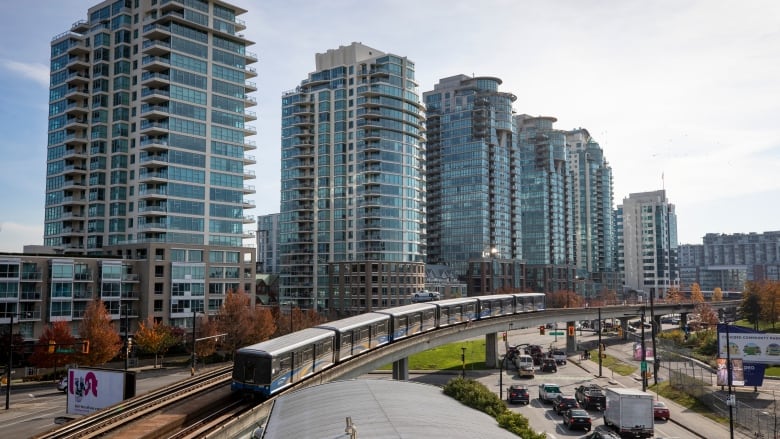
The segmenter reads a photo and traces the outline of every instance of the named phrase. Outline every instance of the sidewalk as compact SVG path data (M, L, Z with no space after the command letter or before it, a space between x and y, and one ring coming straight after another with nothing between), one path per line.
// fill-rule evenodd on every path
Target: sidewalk
M723 425L715 421L694 412L687 408L680 405L673 401L658 395L654 392L648 389L648 393L653 394L657 400L664 402L668 407L670 411L671 417L669 421L687 430L696 437L704 439L723 438L731 437L728 425ZM570 357L569 361L595 376L598 376L598 360L581 360L578 354ZM639 376L628 376L614 375L609 382L614 385L621 385L628 388L637 388ZM735 438L744 438L749 439L753 437L735 428L734 435ZM603 376L612 375L610 370L602 367Z

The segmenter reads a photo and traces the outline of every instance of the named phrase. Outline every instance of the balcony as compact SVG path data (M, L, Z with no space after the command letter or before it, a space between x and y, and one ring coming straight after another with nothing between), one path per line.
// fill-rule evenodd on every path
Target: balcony
M141 172L139 176L139 181L148 183L157 181L160 182L167 182L168 179L166 170L163 170L155 172Z
M74 146L82 145L86 146L88 140L86 135L82 133L72 133L65 136L64 141L65 145ZM79 148L80 149L70 149L65 152L65 157L77 155L81 156L82 158L86 158L86 152Z
M166 70L170 68L170 59L156 56L149 55L142 58L142 65L144 70L151 71L161 71Z
M139 207L138 212L147 216L155 216L153 215L164 216L167 212L167 205L163 204L158 205L148 205L143 207Z
M257 163L256 158L254 155L245 154L243 158L243 163L244 165L255 164Z
M167 120L159 122L153 122L145 120L141 124L140 131L142 135L153 136L158 136L163 134L167 134L169 130Z
M166 38L170 36L170 27L158 24L148 24L143 27L143 37L150 39L161 39Z
M246 199L242 200L242 207L246 209L251 209L256 207L255 201Z
M66 107L65 112L66 115L73 117L85 116L90 112L90 108L86 105L80 104L82 103L72 102Z
M139 197L146 199L167 199L167 188L163 187L158 187L156 188L150 188L142 189L138 191Z
M170 83L170 77L168 73L164 72L143 72L141 80L141 84L145 87L151 88L164 87Z
M86 130L88 126L88 122L86 117L68 117L64 127L67 129L73 129Z
M77 99L82 100L87 98L89 93L87 87L69 87L65 95L65 98L72 99Z
M164 55L170 53L171 49L170 43L165 41L159 40L148 40L143 42L143 53L147 55L158 56Z
M153 104L154 103L158 103L170 100L170 94L168 90L161 89L157 89L143 88L142 91L141 98L142 102Z
M142 151L149 152L165 151L168 150L168 142L167 137L155 137L151 138L143 139L140 143L140 147Z
M256 83L252 81L245 81L245 86L246 92L253 92L258 90Z
M255 190L255 186L253 185L244 185L243 188L243 193L248 194L252 194L256 192Z
M69 74L65 82L70 86L84 86L89 85L90 79L87 73L78 72L74 72Z
M169 117L169 107L166 105L159 105L143 104L141 109L141 113L145 118L150 119L161 119Z

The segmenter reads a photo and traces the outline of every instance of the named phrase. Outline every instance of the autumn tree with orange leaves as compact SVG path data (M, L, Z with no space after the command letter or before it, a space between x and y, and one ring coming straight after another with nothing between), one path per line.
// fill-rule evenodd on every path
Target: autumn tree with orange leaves
M216 316L217 328L217 333L226 335L221 340L222 347L231 354L238 348L250 344L253 328L252 316L250 306L250 297L245 293L240 291L235 293L229 291L226 296L224 301Z
M76 357L75 353L62 353L63 349L73 351L76 340L71 334L69 322L63 321L55 321L46 327L43 333L36 343L33 354L29 357L29 362L36 367L41 368L53 368L73 362Z
M134 336L134 341L140 350L149 353L153 353L155 357L154 367L156 368L158 364L158 357L162 358L169 349L181 342L181 334L174 331L172 327L163 323L155 321L151 316L146 323L140 321L139 327Z
M95 299L86 308L80 327L80 335L83 340L89 340L89 353L80 355L79 362L88 366L102 365L116 357L122 346L122 341L118 332L112 322L111 316L100 299Z
M252 329L250 339L248 340L248 344L252 344L264 341L270 339L277 330L276 322L270 309L258 307L252 311Z
M584 306L584 298L572 291L559 291L547 294L545 303L547 308L578 308Z

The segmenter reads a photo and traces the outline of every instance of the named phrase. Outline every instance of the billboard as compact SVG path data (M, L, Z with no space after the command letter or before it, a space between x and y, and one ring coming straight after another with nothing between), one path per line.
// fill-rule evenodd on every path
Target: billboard
M633 348L633 359L638 361L642 361L642 349L641 342L635 342ZM645 361L654 361L654 351L652 347L646 346L645 349Z
M780 364L780 334L776 334L752 332L749 333L733 331L737 327L729 327L728 353L731 359L741 359L746 362L761 363L773 365ZM726 334L719 324L718 334L719 340L718 347L719 357L726 358Z
M742 359L731 359L732 370L731 385L736 386L745 386L745 377L743 363ZM728 379L727 360L724 358L717 358L717 385L724 386L728 386Z
M67 402L67 414L86 415L124 400L125 371L116 371L101 369L79 369L75 368L68 371Z

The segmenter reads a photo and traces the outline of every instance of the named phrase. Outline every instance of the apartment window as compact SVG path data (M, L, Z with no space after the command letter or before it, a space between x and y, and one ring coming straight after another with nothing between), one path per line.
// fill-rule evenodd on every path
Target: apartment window
M163 300L161 300L157 299L159 300L154 300L154 312L162 312L163 310Z
M164 266L162 265L156 265L155 268L155 277L164 277Z
M164 284L162 283L155 283L154 286L154 294L158 295L162 295L164 290Z

